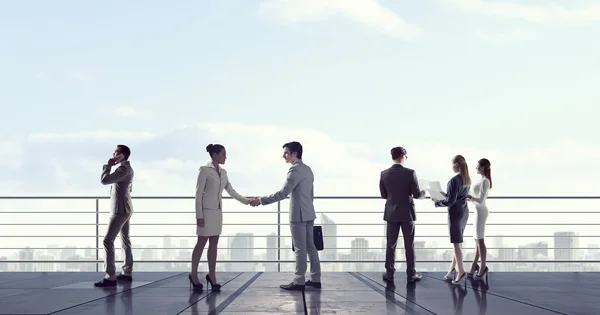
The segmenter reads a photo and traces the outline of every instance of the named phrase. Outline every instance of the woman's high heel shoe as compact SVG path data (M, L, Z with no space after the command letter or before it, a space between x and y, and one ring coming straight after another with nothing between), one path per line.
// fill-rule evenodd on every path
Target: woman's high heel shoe
M209 283L210 283L212 292L213 291L220 291L221 285L217 283L213 283L211 279L207 273L206 277L207 283L207 288Z
M467 273L465 272L463 272L463 273L459 279L457 280L453 280L452 283L453 284L455 285L460 284L460 283L464 277L465 277ZM465 287L466 285L466 279L465 281Z
M477 274L476 276L480 279L485 275L486 281L488 280L488 272L489 270L487 266L484 269L482 274L481 275Z
M453 269L449 271L450 276L449 274L448 276L448 274L443 277L447 280L453 280L455 277L456 269L453 268Z
M202 291L203 289L203 285L201 283L197 284L194 283L192 279L191 275L188 275L188 277L190 285L190 290L198 291Z
M468 275L468 277L474 277L472 276L477 275L480 268L478 264L477 264L475 268L473 273L470 272L466 275Z

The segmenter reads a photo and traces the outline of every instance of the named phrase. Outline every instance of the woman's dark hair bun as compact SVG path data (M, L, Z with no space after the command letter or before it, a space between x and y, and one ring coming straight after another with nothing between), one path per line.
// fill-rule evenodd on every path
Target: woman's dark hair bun
M210 153L212 151L213 145L214 144L209 144L208 146L207 144L206 151Z

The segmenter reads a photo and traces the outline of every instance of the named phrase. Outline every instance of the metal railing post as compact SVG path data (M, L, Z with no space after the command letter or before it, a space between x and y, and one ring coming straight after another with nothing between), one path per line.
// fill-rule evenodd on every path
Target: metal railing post
M95 207L96 213L96 247L96 272L99 272L99 266L98 262L99 258L99 199L96 199L96 203Z
M277 271L281 273L281 262L280 264L281 258L281 208L281 203L279 200L277 203L277 223L278 221L277 228L277 245L278 249L277 254Z

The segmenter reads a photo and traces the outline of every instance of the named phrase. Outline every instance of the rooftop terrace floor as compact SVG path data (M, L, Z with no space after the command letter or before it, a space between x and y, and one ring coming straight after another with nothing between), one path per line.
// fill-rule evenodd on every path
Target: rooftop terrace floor
M217 273L218 281L223 284L221 292L206 291L196 293L190 290L186 272L135 273L133 283L121 283L115 288L95 288L92 284L102 278L102 273L24 273L0 273L0 314L48 314L71 315L128 314L152 315L157 314L220 314L224 315L295 314L363 314L367 315L388 314L486 314L491 315L600 314L600 273L489 273L488 281L467 279L467 285L455 286L444 281L442 273L425 273L421 282L407 285L404 273L397 272L395 285L390 285L381 280L381 273L325 273L322 278L323 289L307 288L305 292L280 290L279 285L290 282L292 273Z

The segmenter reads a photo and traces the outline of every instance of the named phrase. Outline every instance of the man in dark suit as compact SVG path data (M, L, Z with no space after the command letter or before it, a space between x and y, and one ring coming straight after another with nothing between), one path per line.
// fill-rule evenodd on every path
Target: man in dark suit
M393 282L395 269L395 252L397 245L400 229L402 229L407 265L407 281L412 282L419 281L422 277L421 273L416 272L415 265L415 259L414 244L416 213L413 199L424 197L425 192L420 190L417 177L414 170L404 167L403 164L407 157L407 153L405 149L401 147L395 147L391 149L391 154L394 165L387 169L381 172L380 185L381 198L386 199L384 219L387 223L387 233L386 260L385 264L386 272L383 273L383 280Z

